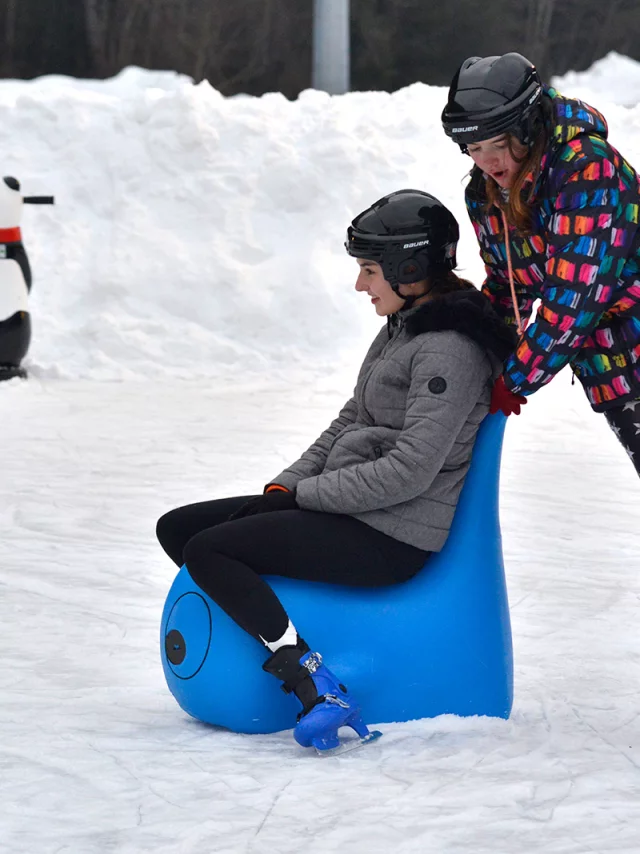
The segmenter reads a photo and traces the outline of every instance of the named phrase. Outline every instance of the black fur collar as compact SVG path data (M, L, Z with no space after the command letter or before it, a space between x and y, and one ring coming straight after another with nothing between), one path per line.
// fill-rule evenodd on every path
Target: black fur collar
M435 297L407 314L404 320L406 331L412 335L433 331L453 330L465 335L493 354L502 362L513 353L517 339L517 334L514 328L507 325L495 312L488 299L477 289L452 292Z

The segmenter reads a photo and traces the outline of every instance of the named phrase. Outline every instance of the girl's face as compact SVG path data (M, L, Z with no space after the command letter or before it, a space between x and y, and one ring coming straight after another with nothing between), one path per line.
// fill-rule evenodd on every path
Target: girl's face
M478 143L468 144L468 151L474 162L483 172L491 177L501 187L507 189L512 187L518 172L522 164L513 157L512 150L518 158L526 154L527 149L515 139L511 139L511 147L507 133Z
M379 316L384 317L395 313L402 309L405 303L403 299L396 294L389 283L384 277L381 266L377 262L356 258L360 270L355 286L356 291L367 293L375 307L376 312ZM424 294L424 283L419 282L411 285L400 285L400 291L407 296ZM413 304L418 304L424 300L419 299Z
M355 286L357 292L366 292L375 307L376 313L382 317L394 314L403 307L404 302L393 290L390 284L384 277L381 266L376 262L358 258L357 262L360 268L359 274Z

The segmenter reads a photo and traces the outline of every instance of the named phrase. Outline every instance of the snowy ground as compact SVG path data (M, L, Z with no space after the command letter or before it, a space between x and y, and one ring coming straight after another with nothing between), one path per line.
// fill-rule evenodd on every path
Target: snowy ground
M638 852L640 833L640 484L620 445L565 375L531 399L522 416L508 423L502 473L502 522L514 637L516 698L510 721L446 718L383 726L384 739L357 753L322 761L296 747L289 733L246 737L206 727L184 716L165 686L159 659L159 620L175 570L154 541L155 518L173 505L257 489L315 437L349 393L376 319L352 291L353 268L340 249L345 227L354 213L387 191L413 185L437 193L459 214L463 230L460 259L468 275L481 279L475 244L462 210L462 178L468 164L437 128L444 90L417 85L394 95L362 93L332 100L310 92L291 105L279 96L228 99L179 77L131 71L103 84L58 80L0 83L0 139L5 153L2 172L22 179L25 193L56 193L57 207L24 211L24 234L34 267L32 380L0 385L0 620L7 653L0 663L0 852L11 854L208 854L212 852L414 852L418 854L568 854ZM595 102L611 120L614 143L640 165L640 108L614 102Z
M516 697L511 721L445 718L383 727L384 739L355 754L322 761L297 748L290 735L244 736L208 728L185 717L166 689L159 661L159 618L175 570L153 542L154 519L171 505L255 489L303 446L333 414L347 389L347 378L331 384L208 388L199 383L14 383L2 389L5 410L0 489L2 560L0 617L8 653L1 661L1 851L49 854L260 852L345 851L498 854L637 852L640 835L640 636L639 485L633 470L602 418L592 416L579 391L562 378L530 401L524 415L508 424L503 468L502 515L514 637Z

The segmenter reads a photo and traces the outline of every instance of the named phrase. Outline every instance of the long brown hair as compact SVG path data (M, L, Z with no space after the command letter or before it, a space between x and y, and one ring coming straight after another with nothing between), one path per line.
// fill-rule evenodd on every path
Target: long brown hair
M553 110L551 99L543 95L540 104L540 112L537 120L538 128L534 144L527 150L513 134L506 134L510 154L516 162L520 163L520 168L517 173L507 201L503 198L500 188L493 179L487 178L485 184L487 199L487 209L494 206L504 209L508 223L516 228L521 234L530 234L532 230L534 189L541 170L543 158L549 142L549 128L552 122ZM531 183L528 193L523 196L523 187L529 179Z
M487 209L495 206L504 210L509 224L515 226L518 232L525 234L531 233L533 218L533 194L536 182L541 170L542 159L547 145L547 135L543 127L533 146L522 154L523 145L511 134L507 135L508 148L512 157L520 166L509 193L508 200L504 200L500 187L492 178L487 177L485 184L487 197ZM522 191L527 180L531 182L529 190L525 196Z
M438 265L429 266L425 280L429 287L428 294L437 295L441 295L457 291L473 289L477 289L471 282L458 276L454 271L447 266L436 264ZM410 264L405 267L405 273L409 273L417 272L418 268L416 264Z
M429 293L436 295L451 293L456 291L473 290L478 290L471 282L458 276L453 270L444 267L441 269L437 268L429 271L428 280L430 287Z

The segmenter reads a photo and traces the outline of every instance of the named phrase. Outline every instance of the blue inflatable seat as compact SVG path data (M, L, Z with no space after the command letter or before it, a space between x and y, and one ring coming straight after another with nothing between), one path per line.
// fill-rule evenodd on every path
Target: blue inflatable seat
M513 686L511 634L498 513L499 464L506 417L489 415L481 426L453 526L443 551L429 559L423 570L406 583L383 588L364 589L272 577L268 579L303 638L317 651L361 703L364 719L371 724L431 717L444 714L508 717L512 706ZM162 660L167 683L180 706L194 718L244 733L269 733L293 727L300 707L295 697L284 695L277 680L260 669L266 657L265 649L236 625L192 580L183 566L172 585L163 611L161 631Z

